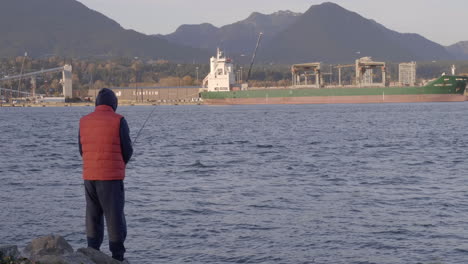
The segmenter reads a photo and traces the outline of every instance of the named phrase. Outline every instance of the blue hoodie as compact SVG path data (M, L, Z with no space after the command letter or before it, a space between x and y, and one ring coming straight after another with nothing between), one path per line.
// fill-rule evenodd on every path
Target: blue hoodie
M118 105L118 100L115 94L112 90L107 88L104 88L100 90L97 96L95 103L96 106L103 105L107 105L112 107L115 113Z

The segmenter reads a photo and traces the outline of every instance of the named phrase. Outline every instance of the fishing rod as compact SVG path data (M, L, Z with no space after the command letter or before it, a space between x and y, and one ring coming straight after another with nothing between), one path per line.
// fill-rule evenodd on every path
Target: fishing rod
M145 121L142 126L138 132L136 136L132 142L132 146L134 146L136 143L136 141L140 135L141 132L146 125L146 124L156 109L157 106L154 106L153 110L151 112L147 117Z

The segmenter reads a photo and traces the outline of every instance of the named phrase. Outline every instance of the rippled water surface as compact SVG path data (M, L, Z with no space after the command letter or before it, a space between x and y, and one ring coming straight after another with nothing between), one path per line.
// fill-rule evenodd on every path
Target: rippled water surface
M159 106L143 129L135 148L135 155L127 169L126 188L126 210L129 233L127 242L128 258L134 263L377 263L468 263L468 167L466 158L468 151L468 103L428 103L419 104L264 106ZM84 228L84 196L77 142L78 120L94 108L0 108L0 202L0 244L16 244L22 247L33 238L53 233L63 235L75 249L86 246ZM126 116L134 137L153 107L119 107L118 112ZM102 249L108 253L106 242Z

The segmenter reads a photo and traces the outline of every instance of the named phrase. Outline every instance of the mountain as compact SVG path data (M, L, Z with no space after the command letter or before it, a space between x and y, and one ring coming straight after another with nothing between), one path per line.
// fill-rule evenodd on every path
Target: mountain
M228 55L245 54L244 60L248 60L255 46L259 32L264 32L264 38L259 51L259 61L265 63L293 63L313 61L334 62L350 62L360 56L373 56L376 60L395 61L452 59L462 52L466 51L464 43L446 48L417 34L402 34L388 29L372 20L366 19L333 3L327 3L313 6L304 14L282 11L267 15L258 13L254 13L244 20L218 28L210 24L192 25L184 25L178 28L176 32L165 36L161 35L150 36L122 28L118 23L74 0L3 0L0 10L0 58L22 55L26 50L31 57L49 56L53 54L70 58L83 57L137 57L170 60L184 62L207 62L210 56L214 55L216 47L222 48Z
M276 36L280 32L296 21L301 14L288 11L280 11L269 15L254 12L247 19L228 25L218 28L210 24L190 25L181 25L174 33L167 35L157 35L160 37L174 43L187 45L196 48L215 50L218 46L228 53L247 54L251 54L257 41L258 36L260 32L264 32L264 41L268 42Z
M320 61L334 63L352 62L359 57L372 56L376 60L380 60L396 62L403 61L447 60L455 58L444 47L417 34L399 33L387 28L373 20L367 19L356 13L345 9L334 3L324 3L319 5L314 5L304 14L282 11L269 15L254 13L245 20L219 28L210 24L192 25L184 25L178 28L174 33L160 37L174 43L183 44L193 47L213 50L217 47L224 49L228 54L235 55L245 54L250 56L254 48L259 32L264 32L264 38L258 54L259 63L292 63Z
M67 57L79 57L116 56L157 58L170 60L201 61L206 61L210 54L204 51L197 49L175 45L163 39L142 34L132 30L126 30L114 21L99 13L88 8L76 0L3 0L0 10L0 57L6 57L22 55L26 50L30 56L37 57L54 54Z
M213 49L218 41L219 35L219 29L211 24L207 23L205 23L198 25L183 25L178 28L174 33L167 35L156 35L155 37L163 38L173 43L181 44L192 47L197 48Z
M457 59L468 59L468 41L462 41L447 47L447 50Z
M395 62L402 61L438 60L453 58L444 47L416 34L402 34L388 29L374 21L365 18L356 13L347 10L334 3L325 3L313 6L296 21L285 30L280 33L270 42L265 45L260 55L260 59L265 61L286 63L317 61L330 62L351 62L362 56L371 56L378 60L391 61Z

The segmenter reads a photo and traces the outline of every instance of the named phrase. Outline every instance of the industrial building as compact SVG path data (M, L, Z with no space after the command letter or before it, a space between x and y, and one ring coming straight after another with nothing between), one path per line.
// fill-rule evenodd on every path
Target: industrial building
M308 86L318 88L320 88L322 84L321 63L316 62L314 63L296 64L291 66L292 80L292 86L296 88L300 88L302 86Z
M416 62L411 62L407 63L403 63L399 64L399 84L402 86L415 86L416 82L416 70L417 66Z
M65 102L67 98L73 98L72 71L72 66L67 64L65 66L49 69L12 76L7 76L3 78L0 78L0 83L6 81L11 81L20 80L20 84L22 79L31 79L32 88L32 92L26 91L21 91L19 86L17 90L0 88L0 96L3 92L5 94L9 94L10 99L16 98L16 100L24 100L28 99L34 102L39 100L44 101L49 101L44 96L36 93L36 77L43 74L61 72L62 74L62 78L60 82L63 88L62 97L58 98L51 98L50 101L57 101Z
M362 87L365 86L386 87L386 62L379 62L373 61L371 57L364 57L356 60L356 81L358 85ZM382 76L382 81L379 83L375 83L373 78L374 74L373 70L378 68L382 69L381 70Z
M189 86L191 87L114 87L109 89L113 90L120 102L152 103L169 103L198 102L200 99L199 95L201 87ZM96 97L99 90L93 89L89 89L88 96L94 100Z
M356 60L355 64L345 65L339 65L332 67L328 75L333 75L332 68L338 68L338 85L342 87L342 68L354 67L356 75L355 84L360 87L366 87L370 86L375 87L384 87L386 84L386 63L373 61L371 57L364 57ZM321 72L322 64L319 62L314 62L312 63L298 64L292 65L291 69L292 79L292 86L296 88L309 87L320 88L324 86L323 75L326 74ZM374 70L380 69L382 76L381 81L376 83L374 79Z

